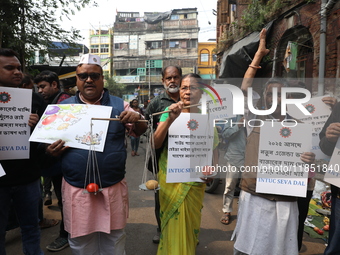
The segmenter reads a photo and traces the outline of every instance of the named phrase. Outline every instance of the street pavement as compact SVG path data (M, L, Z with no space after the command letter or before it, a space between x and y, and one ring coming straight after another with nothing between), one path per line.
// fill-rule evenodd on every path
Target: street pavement
M139 155L132 157L130 153L130 145L128 140L128 156L126 168L126 177L129 188L129 203L130 207L128 223L126 227L127 238L126 247L126 255L156 255L158 246L151 241L156 231L156 222L154 214L154 195L153 191L143 191L139 190L140 183L141 185L144 166L146 139L143 137L144 142L140 144ZM237 198L235 198L231 221L230 225L224 225L219 222L222 215L222 196L224 189L224 179L214 194L205 194L200 235L196 253L198 255L208 255L233 254L233 243L230 239L237 220ZM58 225L41 231L41 246L45 254L70 255L71 251L69 247L59 252L49 252L45 247L58 236L59 224ZM305 232L304 237L303 246L300 254L309 255L322 255L325 248L325 243L320 239L311 239ZM22 254L21 238L19 229L15 229L8 232L6 236L6 247L7 255L17 255ZM57 206L57 201L54 197L52 206L44 207L44 217L51 219L60 219L60 213Z

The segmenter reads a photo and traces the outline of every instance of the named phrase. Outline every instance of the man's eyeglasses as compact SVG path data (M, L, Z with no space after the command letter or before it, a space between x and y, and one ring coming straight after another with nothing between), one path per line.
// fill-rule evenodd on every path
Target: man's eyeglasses
M80 81L86 81L88 78L89 76L91 80L96 81L100 79L101 75L100 73L80 73L75 75L79 76L78 77Z

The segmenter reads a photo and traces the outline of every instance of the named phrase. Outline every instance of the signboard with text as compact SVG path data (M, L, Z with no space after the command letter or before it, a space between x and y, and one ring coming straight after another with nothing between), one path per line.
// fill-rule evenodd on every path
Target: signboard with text
M206 97L207 111L210 115L212 119L224 119L232 117L234 117L232 103L231 103L233 99L232 94L230 90L224 88L223 85L219 84L215 84L213 87L219 97L220 97L221 101L216 96L216 95L211 92ZM203 105L205 105L205 103L206 102L202 102L203 96L201 100Z
M212 121L208 120L209 115L204 115L197 113L181 113L179 117L173 122L169 129L168 136L168 156L167 179L167 183L186 182L203 182L199 177L201 174L196 172L197 167L208 166L212 165L212 152L214 136L214 130L212 125Z
M331 108L322 101L323 96L321 97L316 97L309 100L308 103L303 103L304 107L312 114L309 117L301 113L301 112L295 105L291 104L288 105L288 113L293 117L298 119L304 123L312 124L313 128L312 129L312 152L314 152L316 156L316 160L323 159L329 159L329 156L325 155L321 150L319 146L319 134L328 118L331 112Z
M264 124L261 128L258 161L257 181L256 186L256 192L292 196L305 197L307 188L308 169L302 161L301 162L300 155L304 152L308 152L311 148L311 137L302 134L310 134L312 128L310 124L299 124L293 127L284 126L280 123L276 122L264 122Z
M335 146L332 156L328 165L327 170L324 177L324 181L329 183L335 186L340 187L340 140L339 138Z
M25 159L29 158L29 145L30 127L28 126L28 122L31 112L32 90L15 88L0 87L0 136L1 141L0 150L0 160L19 159Z

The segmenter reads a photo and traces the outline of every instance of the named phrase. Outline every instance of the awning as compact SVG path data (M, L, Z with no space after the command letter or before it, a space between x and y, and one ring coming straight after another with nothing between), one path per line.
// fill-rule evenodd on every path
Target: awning
M73 77L77 76L76 75L76 71L72 71L74 72L70 72L62 75L57 76L59 77L59 80L65 79Z
M223 53L219 75L219 78L242 78L252 60L252 59L256 52L258 48L259 38L259 32L253 32L235 43ZM271 20L265 27L267 30L267 37L273 24Z

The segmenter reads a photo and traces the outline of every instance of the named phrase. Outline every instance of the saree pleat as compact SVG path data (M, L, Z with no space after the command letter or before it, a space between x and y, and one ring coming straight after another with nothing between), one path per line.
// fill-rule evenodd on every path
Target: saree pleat
M192 182L182 183L166 183L167 159L167 147L166 145L159 159L159 172L158 177L161 188L159 192L160 201L161 233L160 242L158 248L158 255L188 255L195 254L196 248L198 241L198 235L200 230L201 216L201 212L204 196L205 184L203 183Z

